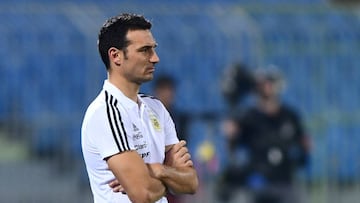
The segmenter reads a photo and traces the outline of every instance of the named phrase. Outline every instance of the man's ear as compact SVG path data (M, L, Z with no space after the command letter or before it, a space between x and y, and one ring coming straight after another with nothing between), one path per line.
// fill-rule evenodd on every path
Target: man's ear
M112 47L108 50L108 54L110 62L110 63L114 63L116 66L120 66L122 64L123 56L122 51L114 47Z

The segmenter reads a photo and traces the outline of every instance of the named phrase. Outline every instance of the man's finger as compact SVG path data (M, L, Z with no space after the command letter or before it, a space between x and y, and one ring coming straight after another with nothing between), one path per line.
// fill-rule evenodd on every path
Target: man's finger
M190 160L191 158L191 157L190 153L187 153L183 155L183 158L187 160Z
M193 164L192 160L189 160L184 164L189 167L193 167Z
M114 188L113 187L113 192L122 192L124 194L125 193L124 188L120 185L118 186Z
M124 188L120 185L121 186L118 186L114 188L113 187L113 192L122 192L123 193L124 192Z
M181 141L175 144L170 150L171 151L175 153L179 151L180 149L186 145L186 141L185 140L181 140Z
M120 185L120 184L117 179L114 180L109 183L109 185L111 188L115 188L116 186Z

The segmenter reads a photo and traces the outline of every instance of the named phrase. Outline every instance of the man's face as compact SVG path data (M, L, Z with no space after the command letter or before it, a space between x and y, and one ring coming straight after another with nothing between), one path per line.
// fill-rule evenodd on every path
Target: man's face
M134 30L132 31L128 31L127 38L130 42L126 50L125 56L123 62L121 66L125 78L131 82L139 84L149 81L153 79L153 74L155 70L155 64L159 62L159 58L155 50L157 44L156 43L150 31L151 30Z
M277 97L278 93L278 91L275 82L267 79L262 79L258 81L257 89L258 87L258 93L261 97L265 99L266 97L267 99L270 98Z

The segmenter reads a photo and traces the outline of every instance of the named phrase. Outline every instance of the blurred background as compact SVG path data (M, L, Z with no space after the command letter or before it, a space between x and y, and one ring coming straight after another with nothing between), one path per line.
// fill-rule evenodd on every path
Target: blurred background
M325 0L224 0L118 1L75 0L71 1L33 0L1 0L0 5L0 139L0 202L12 203L25 202L91 202L92 199L82 158L80 142L80 129L83 115L88 105L101 89L106 73L97 51L96 41L98 32L103 22L109 17L122 12L133 12L143 14L153 22L153 33L159 45L157 50L161 61L157 66L156 74L171 74L177 82L175 106L188 115L187 138L201 181L201 188L195 196L186 196L185 202L219 202L214 196L213 188L228 161L226 142L222 130L222 120L231 109L221 89L225 70L235 63L245 64L250 71L273 64L280 69L287 81L286 90L282 95L283 100L296 107L300 114L311 142L311 154L307 166L296 174L296 184L301 191L302 202L325 203L347 203L358 202L360 198L360 82L360 8L356 1ZM152 93L153 83L143 85L142 92Z

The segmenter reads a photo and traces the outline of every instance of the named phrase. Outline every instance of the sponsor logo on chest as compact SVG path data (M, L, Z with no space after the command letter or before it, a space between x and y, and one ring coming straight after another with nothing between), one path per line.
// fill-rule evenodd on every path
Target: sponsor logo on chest
M139 155L144 159L150 156L150 151L148 151L148 145L145 138L144 137L142 133L138 127L133 123L132 125L133 129L133 136L134 146Z

